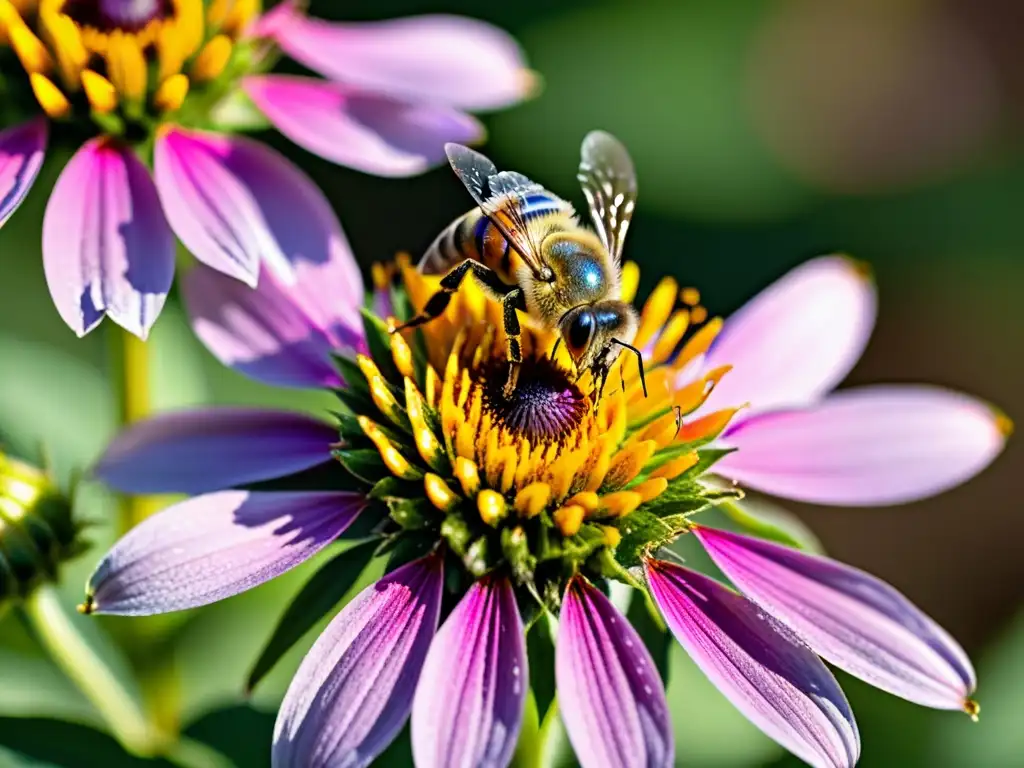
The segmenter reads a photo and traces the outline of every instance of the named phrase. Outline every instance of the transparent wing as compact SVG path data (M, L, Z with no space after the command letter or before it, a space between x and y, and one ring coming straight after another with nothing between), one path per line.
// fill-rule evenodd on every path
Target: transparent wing
M626 148L613 136L603 131L592 131L585 137L581 149L581 160L578 172L578 177L589 206L593 222L608 251L617 261L621 260L622 247L635 205L637 194L637 186L634 166Z
M540 277L545 268L538 244L534 242L522 213L522 201L531 193L543 191L543 187L521 174L509 171L499 172L493 162L480 153L461 145L449 143L445 147L448 158L453 169L483 212L490 219L535 275Z

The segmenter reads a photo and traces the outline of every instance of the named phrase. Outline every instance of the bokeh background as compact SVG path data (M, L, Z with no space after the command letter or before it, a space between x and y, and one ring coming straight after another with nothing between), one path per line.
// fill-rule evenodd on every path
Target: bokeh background
M484 17L516 34L546 84L538 99L488 119L489 153L500 166L517 169L581 204L574 172L582 135L598 126L619 135L635 155L641 194L626 251L643 269L642 294L665 272L700 288L711 311L727 314L787 269L817 254L843 250L874 265L882 307L873 343L850 381L928 381L975 393L1024 419L1024 6L1014 0L862 0L856 3L823 3L818 0L519 1L515 2L312 2L312 14L353 20L442 11ZM979 666L982 721L917 708L841 676L862 725L864 766L1024 766L1024 517L1020 502L1024 449L1019 438L981 478L939 498L891 509L857 510L794 507L832 555L871 571L899 587L961 640ZM15 452L37 457L42 442L63 475L88 465L115 429L114 395L105 371L106 327L80 341L61 323L47 298L38 237L43 205L61 163L57 157L18 214L0 232L0 439ZM241 692L245 674L291 596L311 572L309 567L217 606L134 627L131 620L98 620L128 648L139 675L166 679L157 711L243 766L266 766L275 709L303 648L289 655L249 700ZM167 765L130 757L98 729L98 716L41 652L14 612L0 622L0 765L125 766ZM450 219L468 207L466 195L450 171L439 169L413 180L382 180L328 165L279 140L275 142L327 190L363 266L403 249L418 254ZM679 653L672 659L669 688L680 764L723 768L797 764L741 718ZM176 300L170 302L153 335L156 405L165 409L203 403L264 403L318 409L326 400L264 388L221 368L191 336ZM70 605L79 600L85 576L112 538L113 499L86 484L81 503L96 548L68 567L62 591ZM392 765L409 765L408 745L400 743L384 757Z

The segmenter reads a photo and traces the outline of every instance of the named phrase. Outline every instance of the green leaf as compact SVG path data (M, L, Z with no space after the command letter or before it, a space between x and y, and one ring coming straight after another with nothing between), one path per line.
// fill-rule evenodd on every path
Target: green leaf
M256 106L242 88L235 88L219 101L210 109L209 116L212 127L225 132L251 132L263 130L271 127L268 119Z
M319 621L334 608L357 581L374 556L378 545L377 541L371 540L345 550L321 567L305 584L286 610L247 678L246 689L250 692L275 665L279 659Z
M369 448L365 449L336 449L331 453L351 474L369 484L374 484L387 477L392 476L376 449Z
M439 514L438 510L426 498L395 498L387 501L391 519L405 530L420 530L434 525Z
M540 720L544 720L555 698L555 637L554 618L547 610L543 610L526 634L527 653L529 662L530 687L534 697Z
M516 749L510 764L510 768L541 768L541 755L540 724L537 705L533 692L528 690L526 698L524 714Z
M626 569L640 564L643 552L652 551L672 541L686 529L686 525L675 525L641 508L624 517L612 521L612 525L618 529L622 538L615 552L616 559Z
M747 497L742 502L731 501L718 505L717 509L733 523L733 527L757 537L814 553L823 553L824 549L820 541L806 525L790 512L766 501Z
M634 590L626 615L629 621L639 634L652 657L665 686L669 683L669 657L674 639L662 622L659 615L656 619L655 609L646 591Z
M403 378L394 362L391 346L390 332L383 321L366 308L362 308L361 312L363 321L364 331L371 356L384 378L394 385L399 386L403 385Z

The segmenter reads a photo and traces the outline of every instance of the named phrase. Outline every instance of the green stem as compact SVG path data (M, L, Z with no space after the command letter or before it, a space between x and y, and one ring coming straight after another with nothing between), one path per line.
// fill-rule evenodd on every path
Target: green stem
M112 326L111 330L113 343L111 349L113 375L117 382L118 414L119 426L123 428L148 416L151 408L150 367L148 344L125 330ZM145 518L149 511L149 506L141 497L123 496L121 503L120 533L125 533Z
M76 624L87 619L66 611L54 587L48 583L34 590L24 603L24 611L44 647L62 670L69 677L101 714L111 731L127 751L140 756L153 756L160 751L160 740L150 727L137 700L124 686L121 680L97 651L94 641L88 640ZM108 654L115 651L112 647L107 649Z

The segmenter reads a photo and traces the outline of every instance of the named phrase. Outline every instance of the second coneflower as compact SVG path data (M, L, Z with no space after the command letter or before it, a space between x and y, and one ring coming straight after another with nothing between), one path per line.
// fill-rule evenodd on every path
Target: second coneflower
M276 766L367 765L389 745L410 717L417 766L507 765L515 751L532 680L524 633L534 623L558 616L555 670L559 710L582 766L673 765L674 742L663 684L639 634L605 596L609 584L618 580L653 598L667 626L716 685L762 730L813 765L847 766L859 756L859 737L850 706L819 656L885 689L923 705L976 712L973 670L957 644L894 589L854 568L747 536L715 530L696 521L701 512L740 494L709 474L734 450L722 441L742 402L711 410L706 402L731 369L714 358L720 321L689 329L695 296L665 323L665 291L658 291L642 312L639 338L646 350L648 397L625 358L600 399L552 351L554 338L533 330L524 334L524 364L513 396L502 395L507 373L498 307L473 287L462 290L440 318L408 336L391 335L388 326L420 308L431 290L428 280L405 264L380 306L395 318L337 313L336 308L361 301L341 262L304 266L291 286L272 279L250 293L210 270L196 269L186 279L186 295L198 334L221 359L266 382L334 387L344 407L330 424L297 414L234 409L165 415L132 428L113 444L96 469L101 478L126 491L201 494L146 520L110 550L90 581L84 611L138 616L188 608L228 597L272 578L325 548L356 522L388 558L386 575L349 603L316 641L289 688L278 718L272 755ZM697 537L743 595L693 570L659 559L659 550L684 534ZM828 275L836 298L867 284L846 261L833 259L816 264ZM979 404L969 429L993 432L983 449L990 460L1002 442L990 411ZM636 291L637 269L624 270L624 299Z

